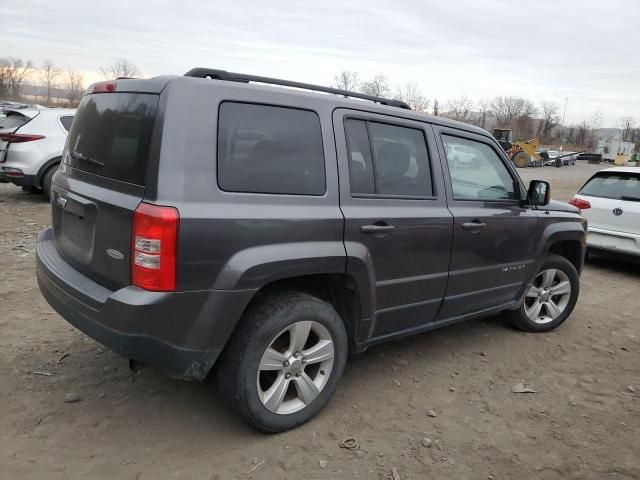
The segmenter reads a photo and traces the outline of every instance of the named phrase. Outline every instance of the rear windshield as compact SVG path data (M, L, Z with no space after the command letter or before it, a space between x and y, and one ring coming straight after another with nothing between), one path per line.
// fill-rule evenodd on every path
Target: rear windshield
M10 129L14 129L19 127L23 125L29 121L29 117L28 117L17 112L10 111L4 113L4 117L0 116L0 130Z
M145 184L149 145L156 116L159 95L131 93L102 93L85 96L78 109L70 131L65 162L75 168L102 176L140 185Z
M613 172L611 173L603 173L597 174L589 180L579 192L580 195L623 200L631 200L640 201L640 173Z

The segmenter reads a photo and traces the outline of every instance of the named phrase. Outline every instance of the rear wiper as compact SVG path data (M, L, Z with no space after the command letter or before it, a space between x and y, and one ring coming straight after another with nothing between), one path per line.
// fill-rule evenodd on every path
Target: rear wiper
M640 202L640 197L623 195L619 198L621 198L621 200L634 201Z
M71 151L71 156L79 160L85 161L99 166L104 168L104 163L75 151L73 151L72 153Z

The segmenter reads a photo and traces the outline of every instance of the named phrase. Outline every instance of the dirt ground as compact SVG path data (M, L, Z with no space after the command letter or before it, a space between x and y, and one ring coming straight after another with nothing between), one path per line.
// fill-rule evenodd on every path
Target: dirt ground
M105 349L70 326L49 307L38 292L34 270L34 242L36 233L50 223L49 208L41 196L26 194L16 187L0 184L0 257L3 263L0 281L0 479L211 479L246 478L335 479L348 478L377 479L640 479L640 265L601 257L588 262L582 276L582 292L575 312L561 328L549 334L526 334L515 331L496 318L466 323L375 348L351 361L333 399L316 419L292 432L268 436L252 431L222 404L214 385L172 381L150 368L130 373L127 361ZM580 164L573 167L521 170L525 179L540 178L552 181L554 199L567 200L598 167ZM345 437L356 437L360 446L352 451L339 447ZM522 382L538 393L514 394L511 387ZM74 404L63 401L70 392L80 397Z

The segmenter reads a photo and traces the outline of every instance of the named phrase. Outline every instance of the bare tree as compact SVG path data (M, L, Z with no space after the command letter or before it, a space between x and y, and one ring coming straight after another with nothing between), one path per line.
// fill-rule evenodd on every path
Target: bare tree
M397 87L395 98L408 104L412 110L419 112L426 112L429 106L429 101L421 92L418 86L415 82L408 82L403 85Z
M470 118L472 113L473 102L466 96L464 95L458 98L449 100L447 104L447 109L446 116L451 119L463 122L467 122Z
M486 98L480 100L477 105L479 116L478 123L481 128L486 128L486 124L489 117L491 113L491 101Z
M334 87L342 90L353 91L357 88L359 81L359 76L357 72L349 71L343 71L334 76Z
M542 112L542 118L539 129L541 138L545 142L549 142L550 140L552 130L559 125L561 120L559 115L560 107L556 104L552 102L541 102Z
M47 90L47 95L46 100L49 105L51 102L51 93L52 89L56 87L56 79L63 73L62 69L57 67L52 60L45 60L40 70L40 74L41 80L44 84Z
M22 86L31 72L33 65L31 61L23 61L22 59L14 58L0 58L0 95L7 96L11 96L15 98L19 97Z
M596 111L591 115L590 119L589 124L591 130L593 131L597 130L601 127L602 123L602 115L600 111Z
M584 121L578 125L576 129L575 139L575 143L582 148L586 146L589 132L589 127L588 122Z
M499 127L507 128L511 127L515 119L524 116L530 117L536 113L535 106L529 101L523 98L507 96L508 97L496 97L490 104Z
M602 115L600 111L595 111L591 116L589 122L589 131L585 142L585 146L590 147L594 147L596 143L596 136L597 130L601 128L602 122Z
M10 62L10 59L6 58L0 58L0 96L4 96L8 95L9 91Z
M576 144L576 137L575 139L576 131L576 126L573 124L567 128L566 133L566 143L571 144Z
M433 115L435 116L439 116L439 103L437 98L434 98L433 111Z
M389 82L387 78L383 73L379 73L370 80L366 80L360 83L360 91L365 94L374 96L385 97L390 95L391 89Z
M632 137L633 129L635 125L635 120L631 117L627 116L621 118L618 123L618 127L622 130L621 137L622 141L631 141Z
M132 63L126 59L120 58L115 61L114 63L107 67L100 69L102 75L107 79L111 79L123 77L125 78L138 77L142 75L140 69Z
M636 147L636 150L640 150L640 128L634 128L631 132L630 137L630 141L634 143Z
M83 87L83 76L77 71L70 68L67 72L66 79L67 97L69 101L69 106L77 106L79 102L82 95Z

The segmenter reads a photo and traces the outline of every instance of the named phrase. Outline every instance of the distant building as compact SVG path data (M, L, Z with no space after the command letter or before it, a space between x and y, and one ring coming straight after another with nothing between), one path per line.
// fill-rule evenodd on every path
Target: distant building
M631 142L624 142L620 140L600 140L597 145L595 152L596 153L602 154L603 159L611 160L615 160L620 156L628 158L633 152L635 144Z

